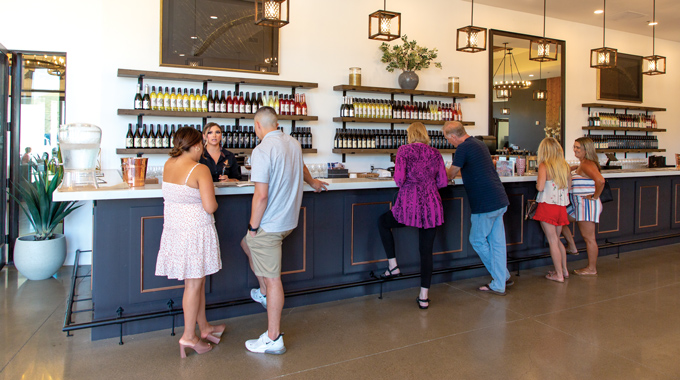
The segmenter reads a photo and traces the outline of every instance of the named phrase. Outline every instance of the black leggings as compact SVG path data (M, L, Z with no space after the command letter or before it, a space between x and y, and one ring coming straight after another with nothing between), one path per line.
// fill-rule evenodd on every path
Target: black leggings
M433 258L432 251L436 232L436 228L428 228L430 229L419 228L419 247L421 266L421 288L430 288L433 267ZM393 217L392 211L388 211L379 217L378 226L381 239L388 259L392 259L396 258L394 240L393 235L391 230L395 228L408 227L398 221Z

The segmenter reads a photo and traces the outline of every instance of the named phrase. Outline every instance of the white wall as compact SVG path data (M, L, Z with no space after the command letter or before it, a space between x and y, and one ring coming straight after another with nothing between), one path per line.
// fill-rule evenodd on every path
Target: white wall
M194 73L314 82L319 83L319 88L307 91L310 114L319 116L319 122L300 123L313 128L315 147L320 153L304 156L307 163L341 161L341 156L331 153L334 131L342 125L331 120L338 112L342 94L331 90L334 85L347 83L349 67L362 67L362 84L372 86L397 87L397 73L388 73L380 61L379 42L367 40L367 15L381 7L382 3L357 0L332 1L291 0L291 23L281 29L280 76L159 67L160 0L81 1L63 0L58 5L48 0L0 0L5 17L0 27L0 42L10 49L67 52L67 122L90 122L102 127L102 163L104 168L117 168L120 161L114 150L123 146L128 123L135 122L133 117L116 115L117 108L131 108L136 80L116 77L117 68ZM476 99L462 100L465 119L477 123L468 129L471 134L488 134L488 53L462 53L455 50L456 29L469 24L470 3L461 1L427 0L419 1L391 0L388 8L402 13L402 32L426 47L439 49L443 70L432 68L419 73L421 89L445 91L447 76L461 77L461 92L476 93ZM567 158L573 157L570 147L572 141L583 134L581 127L587 122L587 111L580 104L596 101L596 70L589 68L589 49L601 47L602 28L548 18L547 36L566 40L566 126ZM660 147L667 149L669 158L679 151L680 130L674 123L680 118L680 110L672 89L680 84L680 43L656 40L656 53L667 57L668 75L644 78L644 105L669 108L656 116L660 127L670 130L660 136ZM533 35L542 33L542 17L476 4L475 9L475 25ZM627 54L651 55L651 38L607 29L607 45ZM69 251L91 248L91 204L66 221L67 235L80 235L69 246ZM368 155L364 156L348 156L346 164L352 171L389 166L388 156ZM149 165L161 165L165 157L154 157ZM167 119L148 119L149 123L168 123ZM382 126L373 124L356 127L375 128Z

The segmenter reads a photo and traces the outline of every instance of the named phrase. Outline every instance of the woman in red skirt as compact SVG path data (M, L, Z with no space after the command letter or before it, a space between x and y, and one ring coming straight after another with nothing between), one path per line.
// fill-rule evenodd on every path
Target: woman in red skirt
M562 283L569 276L566 262L566 250L560 240L562 226L569 224L566 207L569 203L568 191L571 180L569 167L565 160L562 148L556 139L549 137L540 142L538 153L538 174L536 187L539 192L536 198L537 208L534 219L540 222L548 241L555 271L547 273L546 278L550 280Z

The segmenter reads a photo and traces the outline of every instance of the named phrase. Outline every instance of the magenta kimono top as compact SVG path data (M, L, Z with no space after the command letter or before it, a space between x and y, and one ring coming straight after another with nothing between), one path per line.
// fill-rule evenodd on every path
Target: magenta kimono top
M432 228L444 224L444 212L438 189L448 186L448 181L443 159L438 150L426 144L420 143L413 143L399 147L397 153L394 178L400 192L391 211L398 222L408 226L423 228Z

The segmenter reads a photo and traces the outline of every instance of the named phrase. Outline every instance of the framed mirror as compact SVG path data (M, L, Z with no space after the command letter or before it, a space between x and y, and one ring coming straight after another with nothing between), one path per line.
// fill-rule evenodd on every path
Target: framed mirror
M555 40L557 49L557 60L544 62L530 60L531 41L542 37L515 33L491 29L489 33L490 46L489 50L489 135L495 136L498 149L507 148L532 152L536 152L541 140L547 136L558 138L564 148L565 65L566 43L561 40ZM507 83L505 91L501 91L501 83ZM538 91L545 91L541 94L534 94Z

